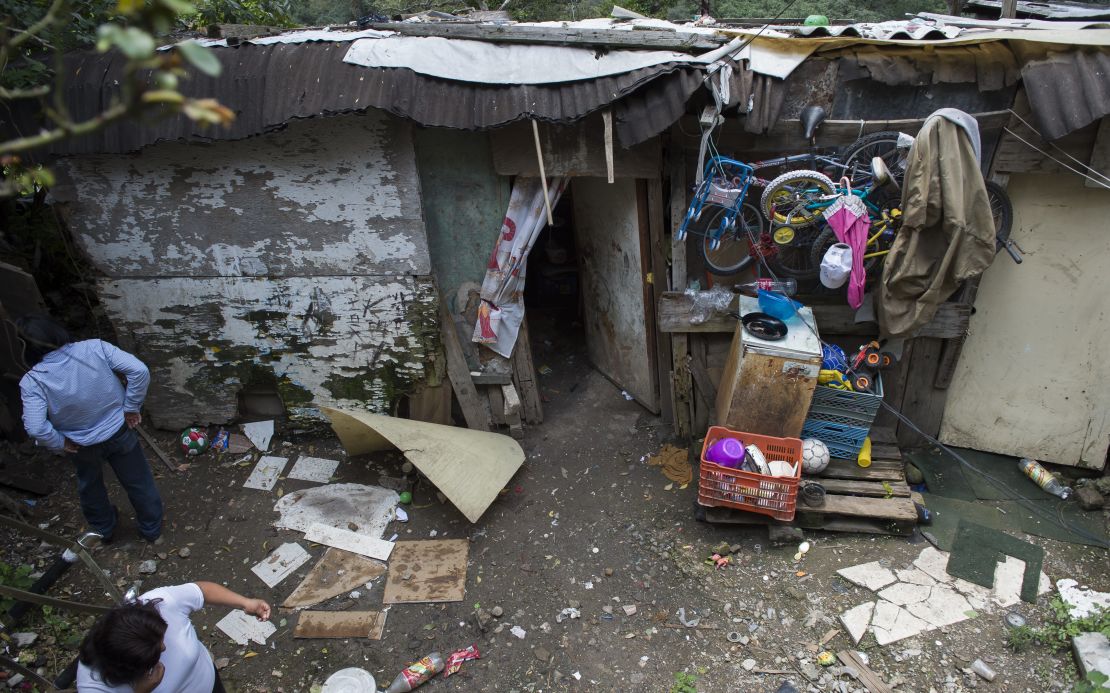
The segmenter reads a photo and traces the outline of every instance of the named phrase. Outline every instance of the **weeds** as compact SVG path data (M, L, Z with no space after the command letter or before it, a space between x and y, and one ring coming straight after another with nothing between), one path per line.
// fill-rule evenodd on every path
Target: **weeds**
M674 675L674 683L670 689L670 693L698 693L695 685L697 678L695 675L677 671Z
M13 566L0 560L0 585L11 587L24 590L28 589L33 583L30 575L33 569L30 565L25 565ZM15 600L8 598L0 598L0 611L7 612L15 602Z

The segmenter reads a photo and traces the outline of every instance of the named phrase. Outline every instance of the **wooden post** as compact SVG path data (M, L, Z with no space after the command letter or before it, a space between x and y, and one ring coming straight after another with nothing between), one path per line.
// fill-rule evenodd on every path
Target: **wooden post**
M686 243L675 241L675 234L682 223L687 205L685 157L679 132L672 128L667 149L667 164L670 177L671 231L671 257L670 290L683 291L687 283L686 264ZM691 430L691 416L692 386L690 373L686 361L688 350L688 334L677 333L672 336L672 366L674 429L677 438L689 439Z
M1012 19L1016 18L1017 12L1017 0L1002 0L1001 14L1000 19Z
M674 423L674 414L671 375L672 363L672 346L670 336L660 331L657 312L660 301L668 286L666 260L667 236L665 231L667 222L664 217L663 188L661 179L657 177L647 182L647 212L649 247L644 250L650 254L650 271L647 280L650 284L650 303L647 312L651 319L652 341L655 344L660 407L662 418L665 422Z
M461 347L453 318L446 308L446 299L441 295L439 313L441 332L446 354L448 376L461 407L468 428L488 431L490 427L489 416L486 407L481 404Z

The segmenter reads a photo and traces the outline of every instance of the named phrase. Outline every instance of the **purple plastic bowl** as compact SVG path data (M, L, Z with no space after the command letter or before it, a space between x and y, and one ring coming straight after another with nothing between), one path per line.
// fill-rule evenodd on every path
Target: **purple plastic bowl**
M743 442L735 438L727 437L718 440L712 444L706 452L706 459L718 465L731 468L735 468L743 461L745 454L745 448Z

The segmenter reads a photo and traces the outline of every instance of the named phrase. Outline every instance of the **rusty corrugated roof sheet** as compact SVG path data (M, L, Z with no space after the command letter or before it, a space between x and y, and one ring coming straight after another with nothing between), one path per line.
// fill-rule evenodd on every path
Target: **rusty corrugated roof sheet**
M1068 52L1050 53L1046 58L1028 62L1022 67L1021 73L1035 122L1045 140L1055 140L1110 114L1110 54L1102 51L1072 51Z
M669 126L683 111L686 101L701 82L702 70L687 64L663 64L611 77L549 85L487 85L462 83L428 77L407 69L391 68L370 69L342 62L349 46L348 42L315 42L250 45L215 50L224 66L223 77L215 79L198 74L183 84L182 91L191 96L213 97L234 110L238 117L230 128L201 128L180 115L112 125L90 135L61 142L51 152L58 155L131 152L161 140L192 138L217 140L245 138L280 126L288 120L376 108L431 126L464 129L486 129L530 118L553 122L570 122L616 102L665 76L660 95L651 100L638 99L618 105L617 135L624 147L645 140ZM110 55L85 54L68 57L67 99L72 113L79 118L95 115L113 99L123 61ZM39 128L25 113L16 119L17 128L26 134ZM649 104L660 111L642 119L640 110ZM677 114L670 120L657 117L662 113Z

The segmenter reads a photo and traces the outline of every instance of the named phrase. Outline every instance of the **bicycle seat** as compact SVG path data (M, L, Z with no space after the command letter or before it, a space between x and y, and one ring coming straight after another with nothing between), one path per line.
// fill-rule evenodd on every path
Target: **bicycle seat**
M893 179L889 169L882 157L876 156L871 160L872 185L873 189L878 189L891 183Z
M825 109L819 106L808 106L800 112L800 121L802 125L804 133L804 137L808 140L812 140L819 126L826 119L827 115Z

